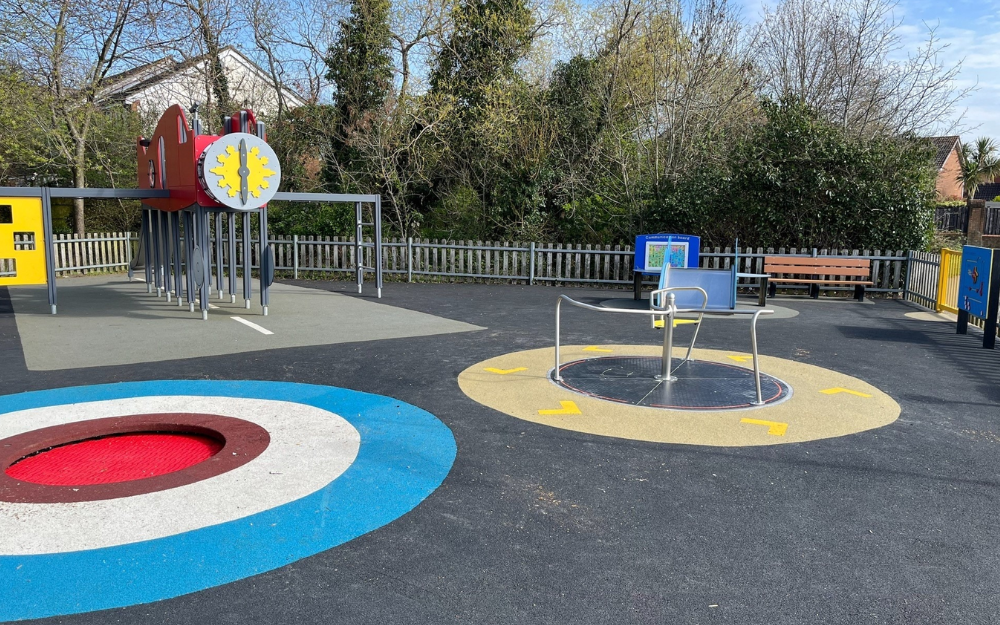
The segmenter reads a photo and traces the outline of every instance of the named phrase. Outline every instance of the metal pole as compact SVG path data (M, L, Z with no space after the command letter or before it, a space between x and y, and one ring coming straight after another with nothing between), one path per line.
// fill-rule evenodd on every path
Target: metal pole
M236 218L235 213L229 213L227 216L228 225L229 267L229 284L230 302L234 304L236 300L237 282L237 264L236 259L237 255L235 222Z
M126 259L127 273L129 282L133 281L134 273L132 263L132 254L130 242L130 232L127 231L124 233L125 237L125 243Z
M362 292L363 279L362 236L362 205L359 201L355 203L356 214L355 249L356 281L357 281L358 294Z
M412 263L413 241L412 237L407 237L407 282L412 284Z
M215 214L215 251L217 278L217 287L219 294L219 298L223 299L224 269L222 243L222 213L217 211Z
M661 360L661 372L659 380L669 383L678 379L671 375L672 371L673 323L676 308L675 305L675 293L668 293L667 310L665 321L663 354Z
M529 285L533 285L535 274L535 261L536 251L535 253L536 246L535 242L530 242L530 249L529 253L530 257L529 262Z
M181 223L183 216L183 212L176 212L173 222L173 227L171 231L171 242L173 247L174 269L174 280L177 303L178 307L183 305L182 279L184 274L182 267L181 240Z
M146 208L142 212L142 219L141 223L142 229L142 238L140 244L143 248L144 258L144 266L147 290L147 293L151 293L153 288L152 281L152 264L151 241L150 231L151 227L151 209Z
M383 266L382 243L381 214L381 197L377 196L373 210L374 212L373 218L375 231L375 264L376 280L377 298L381 298L383 282Z
M164 254L163 258L164 264L164 284L166 299L168 303L172 301L171 289L175 286L175 281L172 276L172 240L173 224L174 218L172 213L168 212L165 215L165 228L163 232Z
M556 338L555 343L555 357L554 378L557 382L562 380L560 369L560 321L562 296L560 296L557 302L556 315L555 334Z
M162 211L157 210L153 224L153 236L155 261L154 272L154 283L156 290L156 296L160 297L161 293L162 263L161 249L162 239Z
M252 290L251 277L251 218L250 213L244 212L242 216L243 244L243 292L245 303L245 307L248 311L251 307L251 294Z
M198 241L202 256L202 282L199 295L201 312L203 321L208 319L209 304L211 289L211 258L210 247L209 216L207 210L199 206L197 210L198 225L196 231L198 235Z
M906 274L904 282L903 300L908 300L910 291L910 282L912 271L912 252L908 250L906 257Z
M293 275L294 279L298 279L299 275L299 254L298 235L293 235Z
M57 292L55 272L55 244L53 230L51 203L51 193L48 187L42 187L42 193L41 198L42 202L43 234L45 241L46 276L48 297L51 315L57 314Z
M761 313L758 311L753 315L751 323L751 336L753 363L754 371L756 394L756 400L755 405L763 405L760 377L758 357L756 333L756 326L758 318Z
M259 221L259 237L260 241L259 254L259 271L260 297L263 316L267 316L268 312L269 298L269 286L266 274L270 272L265 270L265 258L269 263L273 263L273 255L269 254L267 226L267 206L261 207L258 215Z
M193 269L194 265L195 232L194 231L194 214L190 211L184 211L184 234L186 254L186 290L189 312L193 313L195 304L195 282Z

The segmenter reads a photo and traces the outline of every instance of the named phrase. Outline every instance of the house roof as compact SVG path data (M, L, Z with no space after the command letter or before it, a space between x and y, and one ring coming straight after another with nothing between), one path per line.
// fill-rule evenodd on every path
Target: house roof
M106 97L126 99L148 87L161 82L174 75L201 64L208 60L210 55L206 54L179 61L168 55L156 60L108 77L102 82L101 91ZM226 46L220 49L220 54L232 55L260 75L263 80L273 85L269 75L255 63L232 46ZM305 103L303 97L283 84L282 90L301 104Z
M992 201L995 197L1000 196L1000 183L993 182L991 183L986 183L978 185L974 199Z
M939 171L944 165L949 155L957 146L960 140L960 136L942 136L940 137L929 137L930 140L936 149L936 155L935 162L936 166Z

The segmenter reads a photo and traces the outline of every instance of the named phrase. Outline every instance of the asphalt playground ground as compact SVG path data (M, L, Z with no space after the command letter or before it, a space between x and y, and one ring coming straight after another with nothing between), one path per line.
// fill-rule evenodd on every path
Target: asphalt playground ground
M43 291L0 288L0 437L82 415L87 402L120 402L122 412L202 411L249 419L264 399L286 402L260 418L273 443L300 445L284 456L260 455L271 463L261 479L284 477L280 462L301 463L302 477L258 490L245 471L233 486L270 529L238 525L247 513L225 511L227 489L189 485L152 495L122 496L98 509L93 502L41 504L0 502L0 614L17 620L47 613L52 623L483 623L663 624L1000 623L1000 353L981 349L981 335L963 335L904 301L777 299L783 312L757 326L763 367L792 385L792 398L776 406L719 415L637 408L632 429L597 431L619 414L590 397L574 398L580 412L559 412L564 390L540 379L550 350L535 362L528 355L553 346L555 301L560 293L595 304L630 292L537 286L386 283L381 301L347 283L302 281L277 285L267 318L220 301L207 322L146 293L144 285L113 277L59 280L60 315L47 316ZM568 359L658 349L663 336L642 318L569 309L562 320ZM737 364L750 349L746 321L705 320L695 356ZM333 433L317 411L324 406L348 424ZM310 486L327 470L337 488ZM314 437L331 436L329 448L309 449ZM693 330L684 324L676 330L680 342ZM743 421L779 422L788 430ZM225 473L201 483L220 485Z

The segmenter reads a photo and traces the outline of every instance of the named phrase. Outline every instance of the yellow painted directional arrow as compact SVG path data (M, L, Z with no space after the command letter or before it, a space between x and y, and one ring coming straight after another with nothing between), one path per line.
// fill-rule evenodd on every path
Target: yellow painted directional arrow
M769 435L782 436L784 435L788 427L787 423L768 421L755 419L743 418L740 422L749 424L767 426Z
M596 346L590 346L583 348L583 351L612 353L614 351L611 349L600 348Z
M728 355L727 357L737 362L744 362L752 360L752 356L740 356Z
M488 367L490 368L485 368L485 371L501 375L505 375L522 371L526 371L528 367L520 367L509 369L503 369Z
M867 398L873 397L872 395L865 393L844 388L840 387L833 387L835 388L825 389L820 391L821 393L830 395L840 393L846 393L860 397Z
M677 327L678 325L691 324L697 323L697 320L687 319L674 319L673 324L674 327ZM655 328L663 328L665 324L664 320L657 320L653 322Z
M537 412L541 415L558 415L583 414L573 401L559 401L562 407L559 409L554 409L540 410Z

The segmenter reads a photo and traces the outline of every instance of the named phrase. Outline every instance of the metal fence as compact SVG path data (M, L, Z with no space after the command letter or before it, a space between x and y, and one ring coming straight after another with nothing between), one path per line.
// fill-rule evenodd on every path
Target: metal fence
M384 253L383 266L386 274L406 275L407 280L421 279L433 281L506 281L529 284L589 284L632 285L633 251L631 246L605 246L480 241L451 241L416 239L394 239L383 243ZM907 257L904 251L858 250L832 250L812 248L750 248L739 250L738 270L743 273L763 273L764 256L777 255L800 256L850 256L868 259L872 264L873 291L903 295ZM294 237L273 240L277 270L291 271L295 277L310 272L353 272L353 240L325 237ZM704 248L700 254L700 266L707 268L730 268L737 257L733 248ZM362 262L370 267L370 248Z
M529 284L563 284L632 285L633 251L631 246L608 246L480 241L455 241L416 239L393 239L383 243L384 273L412 280L437 281L499 281ZM295 277L310 274L351 273L356 266L354 238L296 236L271 240L275 255L275 269ZM902 251L860 250L809 248L758 248L740 248L738 256L739 272L762 273L765 255L803 256L852 256L871 260L873 286L869 291L904 295L908 255ZM135 233L110 233L85 236L56 235L56 270L62 274L123 270L131 260ZM700 254L700 267L729 269L737 257L733 248L703 248ZM362 266L373 266L373 247L362 248ZM259 240L251 240L251 258L255 267L259 254ZM228 238L222 237L222 255L228 262ZM237 253L242 254L242 240L238 238ZM211 258L218 258L213 247Z

